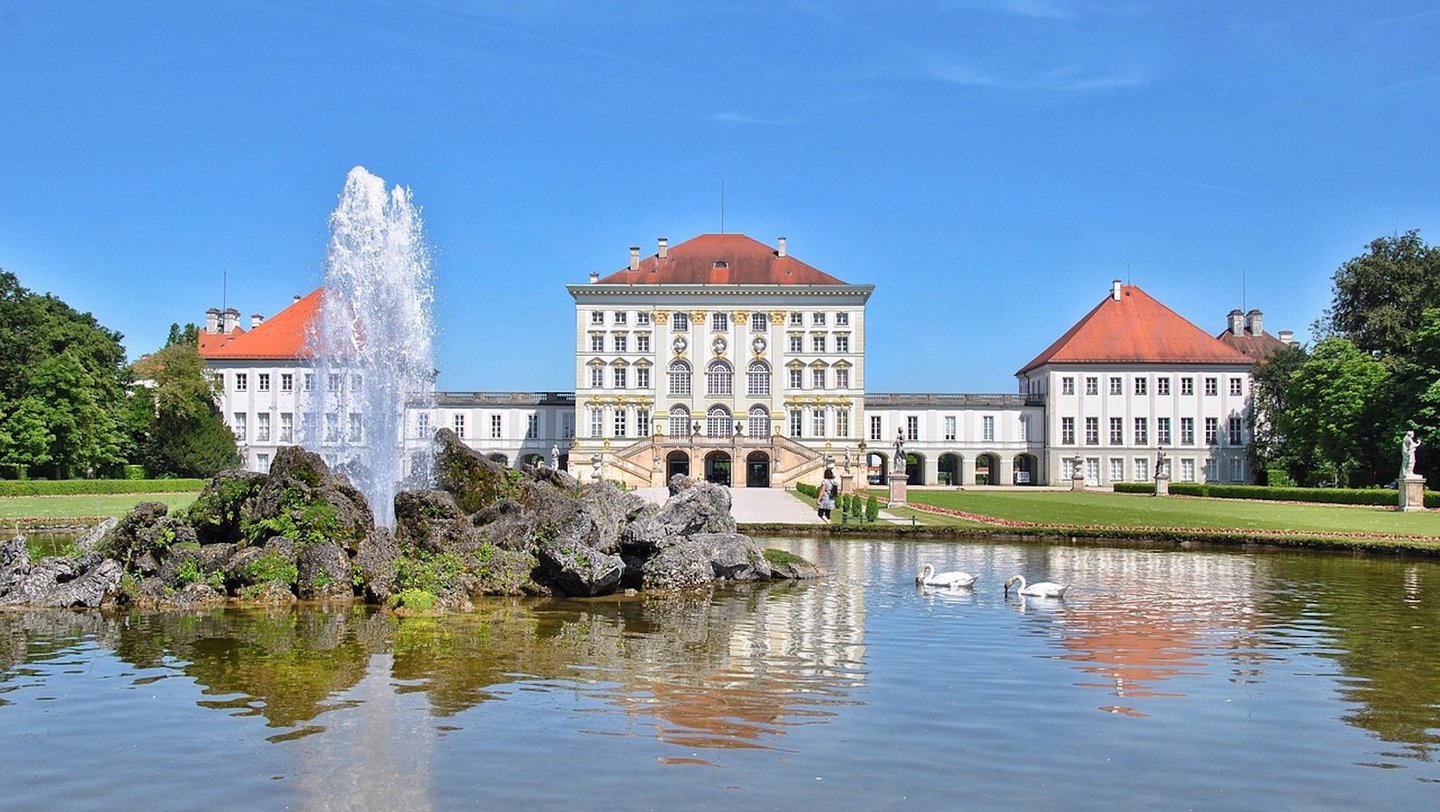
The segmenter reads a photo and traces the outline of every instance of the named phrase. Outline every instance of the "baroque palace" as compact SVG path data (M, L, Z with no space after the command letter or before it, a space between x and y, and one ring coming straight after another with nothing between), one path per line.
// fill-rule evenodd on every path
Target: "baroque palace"
M1116 281L1088 314L1017 371L1018 392L1008 394L866 393L866 306L874 285L846 283L789 255L784 236L773 247L739 234L704 234L672 246L663 237L648 257L632 246L627 267L566 288L575 302L575 376L573 392L437 392L432 407L410 409L404 442L419 449L437 427L450 427L470 446L507 465L545 463L566 469L583 481L605 478L636 486L660 486L677 472L737 487L781 487L818 479L827 464L882 485L899 435L910 485L1046 485L1083 477L1089 487L1152 479L1161 457L1175 481L1247 482L1251 367L1292 340L1289 332L1266 333L1260 311L1232 311L1219 335L1211 335L1138 288ZM242 328L238 310L210 310L200 334L200 352L221 382L221 407L251 470L266 470L278 447L308 441L313 446L364 443L362 415L327 415L323 426L304 410L308 391L364 385L360 377L332 373L316 382L305 347L324 290L315 290L267 320L257 314Z

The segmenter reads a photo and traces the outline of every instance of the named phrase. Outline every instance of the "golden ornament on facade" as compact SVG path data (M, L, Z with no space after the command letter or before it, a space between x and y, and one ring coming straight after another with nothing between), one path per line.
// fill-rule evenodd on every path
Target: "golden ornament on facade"
M652 319L655 324L661 325L665 325L669 323L669 311L655 311L652 315Z
M776 325L782 325L785 323L786 315L785 311L771 311L769 315L771 324Z

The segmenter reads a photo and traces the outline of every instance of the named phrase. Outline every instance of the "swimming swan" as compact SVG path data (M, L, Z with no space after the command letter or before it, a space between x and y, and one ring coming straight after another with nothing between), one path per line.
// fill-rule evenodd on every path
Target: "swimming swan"
M920 585L942 587L969 587L975 582L978 576L959 571L949 571L936 574L932 565L927 563L922 566L916 577L916 583Z
M1009 587L1018 581L1019 587L1017 594L1030 597L1055 598L1062 598L1069 585L1062 585L1051 582L1040 582L1028 585L1023 575L1014 575L1005 581L1004 589L1007 596Z

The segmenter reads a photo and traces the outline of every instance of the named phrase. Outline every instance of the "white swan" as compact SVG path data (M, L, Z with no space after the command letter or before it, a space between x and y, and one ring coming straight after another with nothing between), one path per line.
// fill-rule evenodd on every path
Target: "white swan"
M1022 596L1048 598L1062 598L1069 585L1063 585L1051 582L1039 582L1028 585L1023 575L1017 574L1006 580L1004 586L1004 590L1007 595L1009 587L1018 581L1019 587L1017 594Z
M920 585L951 588L958 587L969 587L975 582L978 576L959 571L949 571L936 574L932 565L927 563L922 566L916 577L916 583Z

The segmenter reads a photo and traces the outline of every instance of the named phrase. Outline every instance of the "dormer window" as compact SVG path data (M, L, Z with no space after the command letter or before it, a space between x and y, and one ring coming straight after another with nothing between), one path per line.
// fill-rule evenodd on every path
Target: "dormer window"
M713 269L728 269L728 262L724 260L718 260L713 263Z

